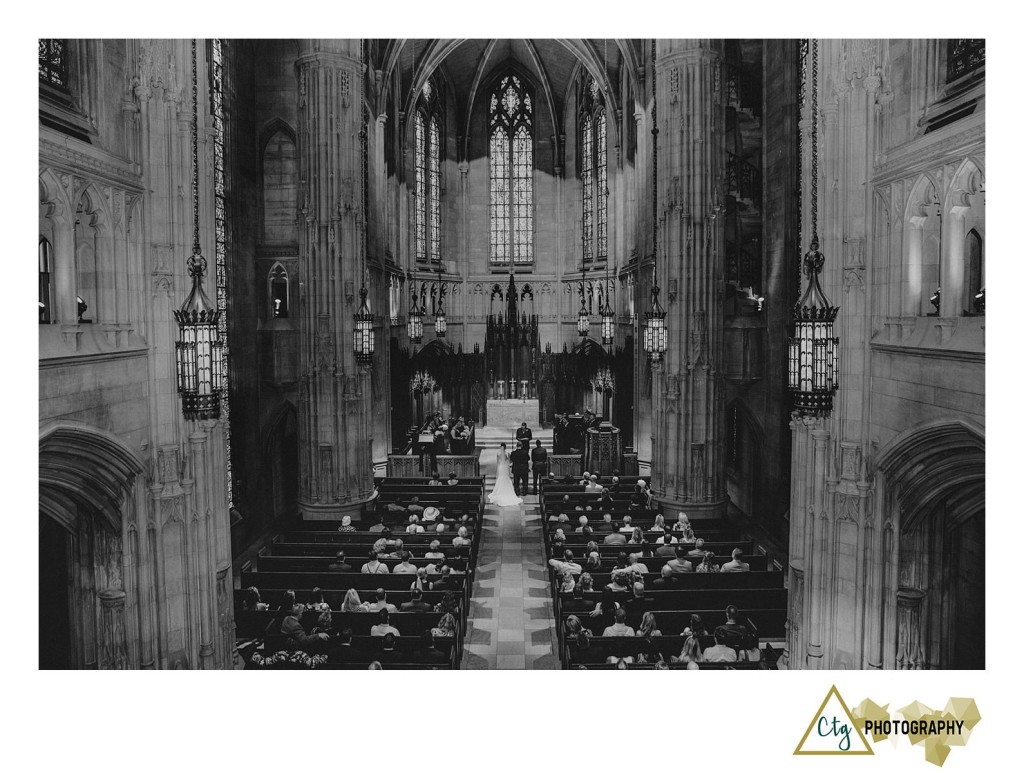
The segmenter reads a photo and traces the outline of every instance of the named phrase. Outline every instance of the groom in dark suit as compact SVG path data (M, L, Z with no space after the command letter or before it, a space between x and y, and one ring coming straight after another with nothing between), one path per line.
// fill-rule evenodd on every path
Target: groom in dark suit
M524 448L521 442L517 447L509 456L511 470L514 488L517 496L523 496L528 493L529 465L530 455Z
M532 462L533 482L534 495L539 493L540 484L545 478L548 471L548 455L546 449L543 448L539 438L530 453Z

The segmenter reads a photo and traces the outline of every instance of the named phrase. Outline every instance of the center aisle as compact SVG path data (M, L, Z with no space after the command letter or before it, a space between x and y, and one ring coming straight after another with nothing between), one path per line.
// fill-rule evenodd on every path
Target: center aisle
M485 508L476 577L473 589L461 669L556 669L560 667L555 652L555 636L552 603L543 549L538 497L527 495L522 506L500 508L490 505ZM487 475L485 487L489 491L494 479L494 460L492 451L489 459L482 458L482 473Z

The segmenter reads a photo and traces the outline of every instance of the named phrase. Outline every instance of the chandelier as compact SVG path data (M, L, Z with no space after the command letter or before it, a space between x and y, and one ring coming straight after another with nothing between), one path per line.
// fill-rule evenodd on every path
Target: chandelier
M609 347L614 343L615 321L615 313L610 301L611 289L611 284L607 277L607 265L606 268L606 280L603 295L603 303L600 310L601 322L601 330L602 344Z
M820 252L817 232L817 41L811 40L811 85L811 247L804 257L804 272L808 278L807 289L794 307L794 336L789 340L788 373L788 387L793 396L796 410L807 415L828 416L831 412L839 378L839 339L834 334L834 324L839 308L832 305L820 287L819 276L824 265L824 255Z
M586 283L586 265L584 264L583 268L582 279L580 285L580 297L581 305L577 317L577 327L579 338L588 338L590 330L590 315L586 303L587 284Z
M192 254L186 262L193 287L182 307L173 313L179 327L179 338L176 344L176 366L178 390L182 398L183 413L187 419L219 419L221 399L226 386L223 357L223 343L220 339L218 325L220 311L210 301L202 289L202 279L208 263L201 253L199 229L198 169L198 128L197 61L196 42L194 38L191 43L192 59L192 139L193 239Z
M434 324L435 334L437 338L445 338L447 326L446 315L444 309L444 299L446 292L446 285L443 279L442 264L439 260L438 264L437 297L438 298L434 317Z
M653 252L654 258L651 293L651 307L645 314L646 322L643 331L643 347L648 356L649 363L653 366L662 361L667 350L666 312L659 302L660 289L657 279L658 253L658 222L659 218L658 207L657 172L658 142L656 80L656 44L653 40L651 45L652 63L652 139L652 216L654 224L653 237Z
M357 364L371 364L375 348L375 341L373 327L374 317L367 304L368 289L363 285L359 292L361 301L360 306L354 315L353 348Z
M412 290L411 296L412 302L408 315L408 335L410 344L421 344L423 335L423 318L424 314L417 302L418 297L415 291L414 282L409 282Z

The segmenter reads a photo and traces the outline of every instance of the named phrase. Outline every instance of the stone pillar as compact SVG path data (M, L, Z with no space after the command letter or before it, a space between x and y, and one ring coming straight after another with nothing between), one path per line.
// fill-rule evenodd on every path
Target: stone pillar
M122 670L128 667L127 645L124 620L126 596L124 590L106 589L99 592L100 606L99 668L106 670Z
M353 315L359 304L358 291L361 284L362 217L360 124L362 117L360 40L302 40L297 65L299 84L299 129L297 138L301 192L299 242L300 389L299 408L299 509L304 519L337 519L348 513L356 513L372 489L372 465L368 427L368 380L356 365L352 348Z
M925 667L925 659L921 621L923 604L926 594L921 590L914 588L900 588L897 592L897 655L896 662L898 670L917 670Z
M722 194L724 162L724 111L720 76L721 42L708 40L658 40L657 47L658 166L659 212L654 213L659 226L663 219L660 282L667 311L668 344L662 381L654 386L665 391L662 400L654 405L655 448L652 455L661 462L652 468L652 486L659 500L681 511L723 513L727 502L724 469L724 383L722 375L723 275L721 248L724 219L718 216L717 203Z

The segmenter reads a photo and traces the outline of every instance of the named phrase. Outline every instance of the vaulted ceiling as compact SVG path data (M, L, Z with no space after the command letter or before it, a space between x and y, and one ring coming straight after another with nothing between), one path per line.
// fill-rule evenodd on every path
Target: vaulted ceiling
M483 39L387 40L379 39L369 42L370 66L380 73L378 105L398 104L406 112L410 111L424 83L431 76L442 78L451 90L460 126L464 125L472 105L480 98L481 90L497 68L510 63L527 72L535 82L540 100L551 112L552 123L559 132L564 122L564 110L577 69L583 66L596 78L612 108L620 108L620 78L628 78L634 93L639 93L640 63L643 59L643 40L560 39Z

